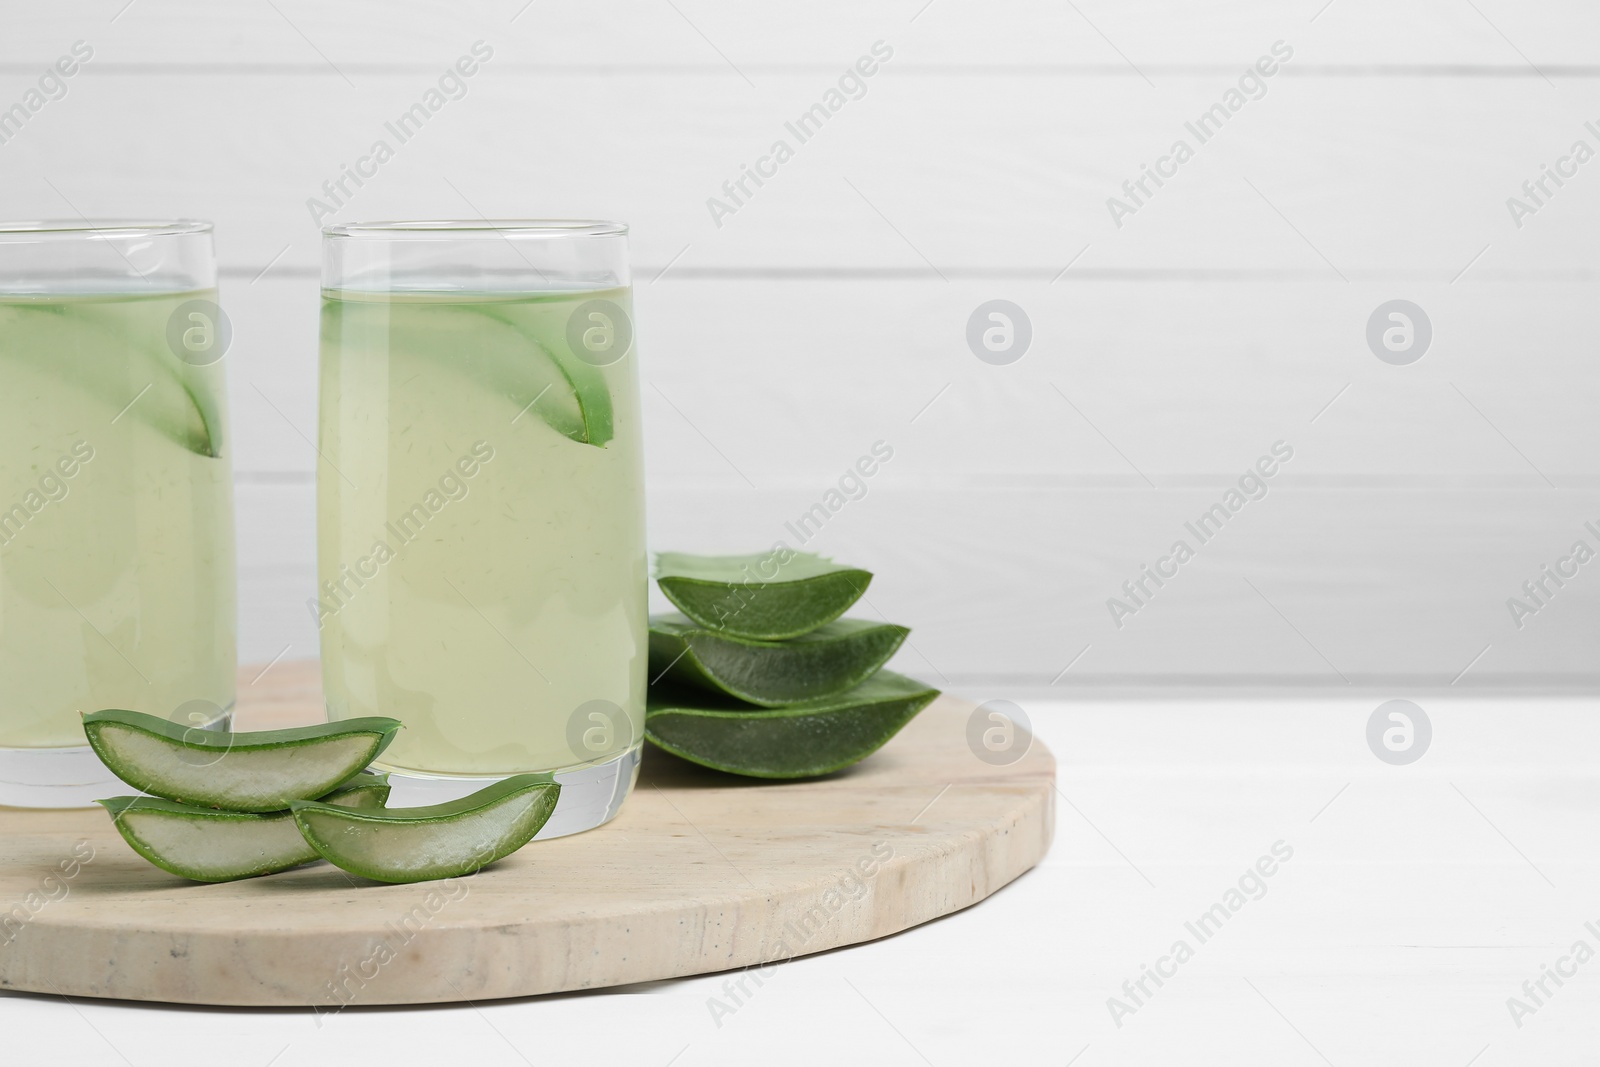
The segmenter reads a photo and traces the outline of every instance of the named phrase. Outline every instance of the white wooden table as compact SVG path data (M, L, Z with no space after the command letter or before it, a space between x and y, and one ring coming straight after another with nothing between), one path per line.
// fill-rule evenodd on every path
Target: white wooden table
M1590 844L1600 788L1591 754L1600 744L1595 701L1418 697L1435 729L1428 754L1409 767L1384 764L1366 748L1365 721L1381 698L1341 696L1147 702L1019 700L1061 764L1057 841L1045 864L976 908L880 942L790 963L740 994L722 974L579 995L420 1010L353 1009L319 1022L309 1011L182 1009L26 995L0 996L8 1062L76 1065L293 1067L377 1058L406 1063L541 1064L589 1061L641 1065L878 1063L887 1064L1443 1064L1591 1064L1600 1002L1600 960L1560 965L1576 973L1536 1006L1521 988L1583 941L1600 950L1600 877ZM1280 840L1294 853L1203 943L1188 929ZM1161 965L1171 975L1116 1025L1106 1002L1157 962L1182 938L1194 956ZM1516 1025L1506 1004L1514 996L1536 1008Z

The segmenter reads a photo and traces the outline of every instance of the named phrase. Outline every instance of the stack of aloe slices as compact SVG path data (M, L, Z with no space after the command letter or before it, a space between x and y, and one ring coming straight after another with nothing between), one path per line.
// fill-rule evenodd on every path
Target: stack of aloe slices
M392 718L370 717L295 729L234 733L198 730L139 712L111 709L84 716L84 728L92 749L117 777L147 794L101 800L131 848L160 868L194 881L217 882L279 872L321 858L353 874L384 882L412 882L467 875L519 849L536 835L553 813L561 788L549 775L516 775L459 800L428 807L389 809L387 776L364 769L391 741L402 724Z
M703 766L750 777L784 779L819 776L850 766L876 751L940 694L937 690L883 668L911 631L903 626L840 617L866 590L872 574L811 554L785 553L714 557L662 552L657 559L657 585L682 614L652 617L649 655L652 680L644 735L658 747Z

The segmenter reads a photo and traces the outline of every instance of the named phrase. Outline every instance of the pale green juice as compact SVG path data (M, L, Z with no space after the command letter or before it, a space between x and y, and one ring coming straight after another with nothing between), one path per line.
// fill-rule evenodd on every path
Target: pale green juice
M167 342L169 318L182 302L198 298L216 300L214 291L155 295L0 296L0 748L47 748L85 745L78 714L115 706L200 724L233 707L235 680L235 610L232 495L225 435L225 402L222 365L194 366L174 355Z
M642 738L647 646L646 567L636 358L631 349L603 367L573 356L567 337L575 308L599 300L632 314L627 289L531 294L325 292L322 325L320 449L325 459L318 476L318 597L309 605L320 625L325 694L331 718L390 715L406 724L381 761L387 768L426 775L496 775L572 768L617 758Z

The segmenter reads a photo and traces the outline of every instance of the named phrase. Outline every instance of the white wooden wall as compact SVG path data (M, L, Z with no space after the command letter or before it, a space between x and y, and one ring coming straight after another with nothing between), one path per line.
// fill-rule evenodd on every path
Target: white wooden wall
M314 655L316 634L303 607L313 576L318 232L306 205L479 40L494 57L338 211L336 218L523 216L618 218L632 223L649 450L651 540L656 549L751 551L769 544L878 439L896 455L811 545L879 572L865 607L916 627L900 668L960 688L1171 683L1593 687L1600 561L1587 566L1519 630L1505 600L1600 521L1594 288L1600 161L1589 162L1518 228L1505 201L1600 123L1600 8L1574 2L1009 2L741 4L720 0L506 0L472 3L147 0L28 4L7 0L0 38L0 109L80 39L95 57L0 150L0 215L172 215L215 219L236 340L230 358L240 529L243 656ZM1118 630L1105 604L1278 439L1296 458L1149 605ZM1294 58L1134 216L1115 227L1105 204L1279 40ZM894 57L733 216L716 225L705 203L880 40ZM1364 343L1367 315L1393 297L1418 302L1434 323L1433 348L1411 367L1382 364ZM1016 301L1033 321L1032 349L1011 367L980 363L963 340L971 310L992 297Z

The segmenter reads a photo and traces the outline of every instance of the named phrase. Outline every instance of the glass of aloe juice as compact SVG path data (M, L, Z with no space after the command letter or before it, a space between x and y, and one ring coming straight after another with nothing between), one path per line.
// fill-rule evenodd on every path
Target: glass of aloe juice
M599 222L485 221L352 224L324 229L318 492L318 587L308 606L320 630L325 697L330 719L386 714L405 726L381 758L398 805L444 802L516 773L550 773L562 786L560 803L539 838L577 833L613 818L636 778L643 723L647 652L647 573L638 381L625 225Z
M42 807L82 806L121 788L87 746L79 714L111 707L143 711L201 728L226 727L234 701L236 664L233 508L222 358L229 329L218 307L212 225L202 221L106 221L0 223L0 805Z

